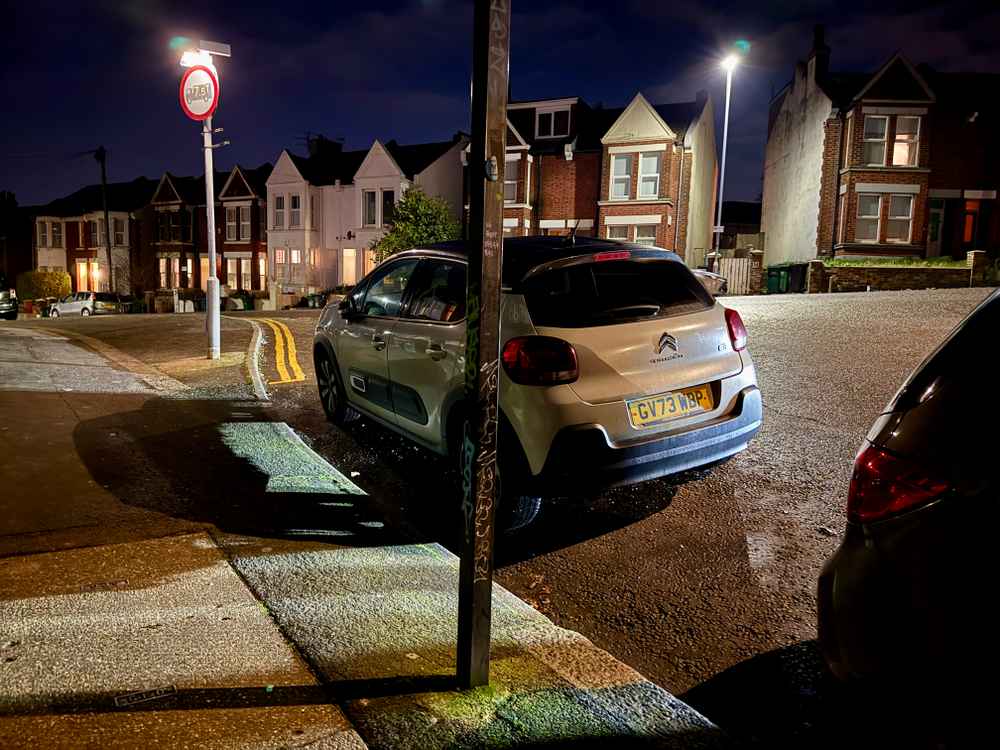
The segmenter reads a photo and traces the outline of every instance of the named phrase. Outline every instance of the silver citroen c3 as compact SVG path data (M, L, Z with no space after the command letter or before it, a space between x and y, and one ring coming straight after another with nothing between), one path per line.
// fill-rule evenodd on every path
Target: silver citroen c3
M591 238L526 237L504 239L501 312L500 459L505 526L510 529L532 521L543 499L644 481L718 461L744 450L762 425L762 401L740 314L717 303L675 253L651 247ZM325 308L315 331L314 358L321 403L330 422L343 424L361 414L442 455L458 456L466 419L463 400L467 244L453 241L402 252L381 263L338 304Z

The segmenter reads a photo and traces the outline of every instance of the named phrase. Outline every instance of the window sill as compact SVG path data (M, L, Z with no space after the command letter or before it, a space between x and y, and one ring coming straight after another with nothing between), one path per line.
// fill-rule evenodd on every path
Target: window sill
M672 199L660 198L645 198L641 199L613 199L598 201L598 206L627 205L673 205Z

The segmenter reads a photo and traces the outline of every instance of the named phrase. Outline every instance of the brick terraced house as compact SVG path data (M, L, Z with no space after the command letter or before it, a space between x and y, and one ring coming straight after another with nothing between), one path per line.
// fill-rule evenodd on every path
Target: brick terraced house
M204 177L185 177L164 173L144 213L142 248L135 266L136 286L140 289L206 289L209 269ZM228 292L267 290L267 271L266 182L272 168L269 163L252 169L237 165L228 172L216 172L214 176L215 193L216 271L221 286Z
M112 276L107 265L107 230L104 217L101 184L84 187L69 195L33 210L34 235L33 242L34 268L42 271L63 270L70 274L73 292L110 290ZM111 228L111 259L114 266L114 291L129 294L134 283L131 270L140 240L141 209L148 203L157 183L153 181L141 177L129 182L107 184L108 215Z
M700 265L711 243L717 169L713 108L704 91L694 101L654 106L638 93L625 108L592 107L578 97L514 102L509 103L504 186L504 231L506 235L567 234L575 228L578 234L634 241L676 251L691 265Z
M998 145L1000 74L942 73L923 65L915 67L902 53L893 54L878 70L868 73L838 73L829 71L830 48L824 42L823 27L817 27L808 60L797 65L793 80L771 101L764 171L762 230L765 234L765 264L807 260L820 256L963 256L970 250L986 250L992 257L1000 253L1000 212L997 208L997 191L1000 186L1000 149Z

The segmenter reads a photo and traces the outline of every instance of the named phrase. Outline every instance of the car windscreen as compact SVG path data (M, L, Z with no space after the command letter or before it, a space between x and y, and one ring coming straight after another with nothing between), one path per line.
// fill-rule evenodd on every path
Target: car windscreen
M714 304L712 298L684 265L676 260L612 260L574 264L545 271L525 279L522 288L532 321L537 326L562 327L587 327L614 324L702 310Z
M110 303L117 302L117 296L111 293L97 293L95 296L95 302L103 302Z

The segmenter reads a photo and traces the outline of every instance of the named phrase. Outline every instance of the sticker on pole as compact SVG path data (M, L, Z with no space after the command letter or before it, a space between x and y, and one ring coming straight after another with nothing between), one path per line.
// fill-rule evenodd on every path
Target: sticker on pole
M186 70L180 81L180 103L185 114L193 120L201 121L211 117L218 105L220 90L218 80L214 72L208 67L204 65L195 65Z

